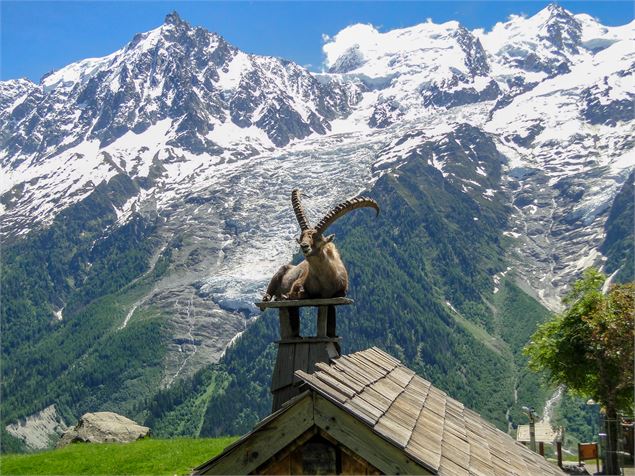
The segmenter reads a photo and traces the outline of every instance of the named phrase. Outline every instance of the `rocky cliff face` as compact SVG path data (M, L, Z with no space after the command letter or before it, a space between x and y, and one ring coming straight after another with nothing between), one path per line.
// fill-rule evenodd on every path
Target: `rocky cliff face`
M7 432L14 437L24 441L27 448L34 451L48 449L56 439L68 429L62 417L58 413L54 405L50 405L41 411L6 426Z
M150 223L152 252L143 273L108 290L129 293L123 313L111 322L113 335L157 315L166 333L162 340L165 354L158 386L168 386L219 358L256 315L253 305L273 272L293 256L296 226L288 204L290 188L299 187L311 196L309 214L314 220L336 203L371 187L388 172L397 174L408 157L422 156L473 203L501 202L498 233L506 243L507 264L521 286L554 310L565 287L586 265L602 265L608 210L635 164L633 126L635 24L607 28L587 15L576 15L552 5L531 18L514 17L488 31L470 31L456 22L423 24L383 33L366 24L345 28L324 45L328 73L313 74L293 62L243 53L218 35L193 27L172 13L158 29L136 35L128 45L106 57L80 61L44 77L39 85L23 80L0 82L0 161L3 177L0 198L4 244L28 243L34 231L47 228L71 206L103 206L103 231L76 230L77 241L67 257L73 276L55 276L66 288L45 298L53 333L71 317L66 300L82 290L101 243L131 221ZM490 276L493 294L502 275ZM50 263L46 272L58 272L57 263ZM149 287L134 287L151 280Z

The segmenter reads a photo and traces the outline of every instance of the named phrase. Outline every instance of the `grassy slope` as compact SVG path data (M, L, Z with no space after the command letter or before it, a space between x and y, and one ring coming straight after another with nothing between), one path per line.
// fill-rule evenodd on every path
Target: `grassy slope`
M521 410L522 406L531 406L537 409L540 414L545 401L553 390L549 388L544 384L541 376L530 371L527 366L527 358L522 352L523 347L528 343L537 326L550 318L550 312L538 302L526 294L517 286L513 282L512 278L506 277L502 282L498 293L494 295L494 303L496 311L498 334L509 345L510 359L514 363L515 375L516 402L511 406L509 417L514 424L526 424L526 417Z
M161 475L175 475L190 474L193 468L208 460L219 453L236 438L230 437L209 439L183 439L163 440L147 439L127 444L110 443L106 444L74 444L61 449L26 455L4 455L0 457L0 473L4 475L113 475L117 474L138 475L144 474Z

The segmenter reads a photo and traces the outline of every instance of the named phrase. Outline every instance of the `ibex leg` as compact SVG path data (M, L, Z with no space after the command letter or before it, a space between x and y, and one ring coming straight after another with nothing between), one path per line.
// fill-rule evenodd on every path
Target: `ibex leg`
M266 293L263 297L263 301L269 301L275 296L279 298L282 294L281 290L281 286L282 280L284 276L290 269L295 266L288 264L283 266L275 273L270 282L266 291Z

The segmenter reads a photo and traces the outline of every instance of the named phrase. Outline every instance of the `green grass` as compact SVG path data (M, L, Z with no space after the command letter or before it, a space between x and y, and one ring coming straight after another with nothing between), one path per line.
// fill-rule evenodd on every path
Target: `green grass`
M32 454L9 454L0 457L0 474L5 475L160 475L179 475L190 474L193 468L205 462L221 452L225 447L234 441L235 437L224 437L222 438L202 438L198 439L182 438L168 440L146 439L126 444L113 443L101 444L73 444L61 449Z

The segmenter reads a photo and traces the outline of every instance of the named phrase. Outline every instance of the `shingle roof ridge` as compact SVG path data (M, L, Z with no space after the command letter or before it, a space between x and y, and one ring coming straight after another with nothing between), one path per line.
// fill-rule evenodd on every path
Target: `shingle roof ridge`
M319 393L337 405L366 423L370 430L403 450L418 463L443 475L459 462L463 465L468 464L470 473L479 474L486 468L498 474L504 470L518 475L539 468L546 474L563 474L553 465L514 440L507 434L486 420L480 415L418 375L397 359L376 347L371 348L333 359L330 364L318 364L315 371L319 376L297 371L296 375ZM409 428L413 415L409 405L416 401L419 406L413 428ZM421 446L439 439L441 445L435 453L435 443L426 449ZM394 407L409 387L409 397ZM464 445L458 441L459 435L461 440L468 444L469 451L461 449ZM346 387L346 395L341 392L340 384ZM387 416L393 407L398 409ZM500 463L508 463L504 468Z

